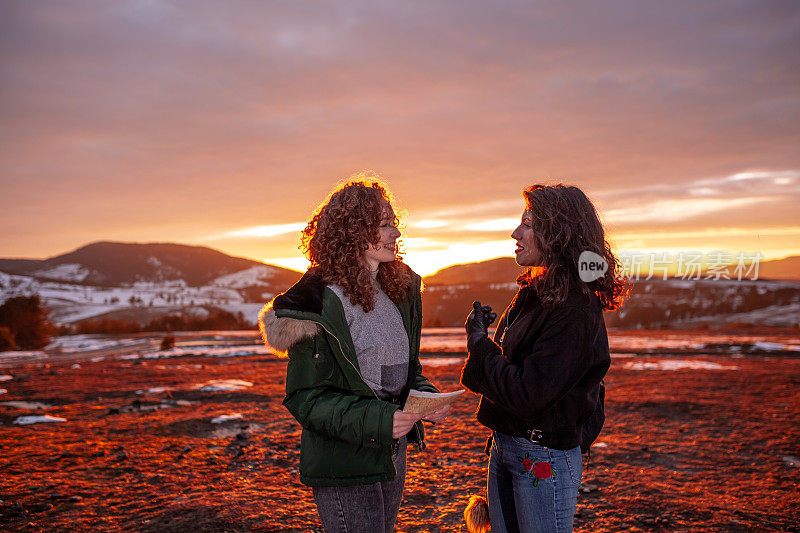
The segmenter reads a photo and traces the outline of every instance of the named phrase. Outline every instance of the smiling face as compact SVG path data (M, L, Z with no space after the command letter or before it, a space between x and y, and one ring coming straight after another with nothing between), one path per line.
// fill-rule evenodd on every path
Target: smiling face
M523 211L520 224L510 236L516 241L517 246L515 252L517 264L521 266L541 266L542 258L532 226L532 219L530 211Z
M371 272L377 271L378 267L381 262L389 262L395 260L397 247L396 242L401 235L396 225L396 220L394 210L387 201L383 206L381 219L378 227L379 240L376 244L369 243L367 249L363 254L364 261Z

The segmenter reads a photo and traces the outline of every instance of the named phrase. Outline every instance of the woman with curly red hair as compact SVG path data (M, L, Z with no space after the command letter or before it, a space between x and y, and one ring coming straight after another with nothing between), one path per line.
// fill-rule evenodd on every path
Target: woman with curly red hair
M405 480L406 444L410 441L424 448L424 432L419 416L400 410L411 389L439 392L422 374L419 359L421 328L421 278L403 263L398 247L398 220L386 187L376 179L344 183L317 209L303 231L300 242L312 265L299 282L264 307L258 320L265 343L277 351L288 353L285 406L301 425L300 481L311 487L322 523L327 532L392 532L400 505ZM428 418L436 423L444 420L450 410L445 408Z

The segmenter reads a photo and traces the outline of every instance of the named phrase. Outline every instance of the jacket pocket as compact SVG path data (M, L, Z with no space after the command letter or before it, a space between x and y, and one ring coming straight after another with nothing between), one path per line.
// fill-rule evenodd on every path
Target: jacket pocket
M333 439L327 438L311 430L303 429L301 436L300 467L301 472L304 476L312 478L322 478L335 477L332 458L337 456L340 452L337 448L339 443Z

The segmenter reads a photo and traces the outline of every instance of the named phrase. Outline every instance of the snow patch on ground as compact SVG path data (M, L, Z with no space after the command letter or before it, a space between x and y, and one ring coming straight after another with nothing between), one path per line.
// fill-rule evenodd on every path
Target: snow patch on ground
M5 351L0 353L0 362L7 361L13 361L34 360L47 358L47 354L42 351Z
M60 349L62 353L71 353L123 347L149 343L148 339L119 338L113 339L100 335L83 335L78 335L62 336L55 339L51 344L47 346L48 350Z
M13 376L9 375L5 374L7 375L0 375L0 382L4 381L8 381L13 379ZM3 353L8 353L6 352L2 352L0 355Z
M165 392L175 390L171 387L161 386L163 387L156 387L150 388L146 390L137 390L135 393L139 395L144 394L157 394Z
M800 351L800 346L794 346L771 342L758 341L753 344L753 348L762 350L767 351L782 351L786 350L795 351Z
M37 423L60 422L66 422L67 420L63 418L48 415L44 415L38 416L31 415L29 416L23 416L19 417L12 422L15 424L24 425L28 425Z
M196 385L194 388L204 392L227 391L233 391L242 389L253 386L253 383L247 381L235 379L230 379L228 380L212 380L206 383Z
M0 405L11 407L18 409L30 410L45 409L52 407L52 405L47 404L40 402L16 401L8 401L4 402L0 402Z
M440 367L461 364L466 360L460 357L433 357L431 358L421 358L420 361L424 367Z
M706 361L678 360L661 360L652 362L631 362L624 365L624 369L635 370L660 370L664 371L685 370L737 370L741 367L734 365L724 365L717 363Z
M223 415L213 418L210 422L214 424L219 424L235 420L239 420L243 419L243 415L240 413L233 413L229 414Z
M196 347L176 348L169 350L149 352L138 354L132 354L120 356L119 359L126 360L149 359L155 359L179 357L191 356L214 357L240 357L258 355L272 355L272 353L266 346L260 345L248 345L250 346L202 347Z

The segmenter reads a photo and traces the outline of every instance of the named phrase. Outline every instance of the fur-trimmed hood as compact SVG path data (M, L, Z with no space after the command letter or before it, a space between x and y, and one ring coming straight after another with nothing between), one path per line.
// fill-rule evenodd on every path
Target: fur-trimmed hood
M264 344L279 356L286 357L288 349L301 340L314 336L320 326L313 321L284 317L276 317L273 300L260 310L258 320L259 328Z
M319 326L315 321L284 317L277 317L276 310L287 309L320 315L323 307L323 294L326 284L314 269L309 269L295 285L285 292L277 296L260 310L258 318L258 325L265 345L280 355L285 356L289 348L301 340L314 336L318 330Z

